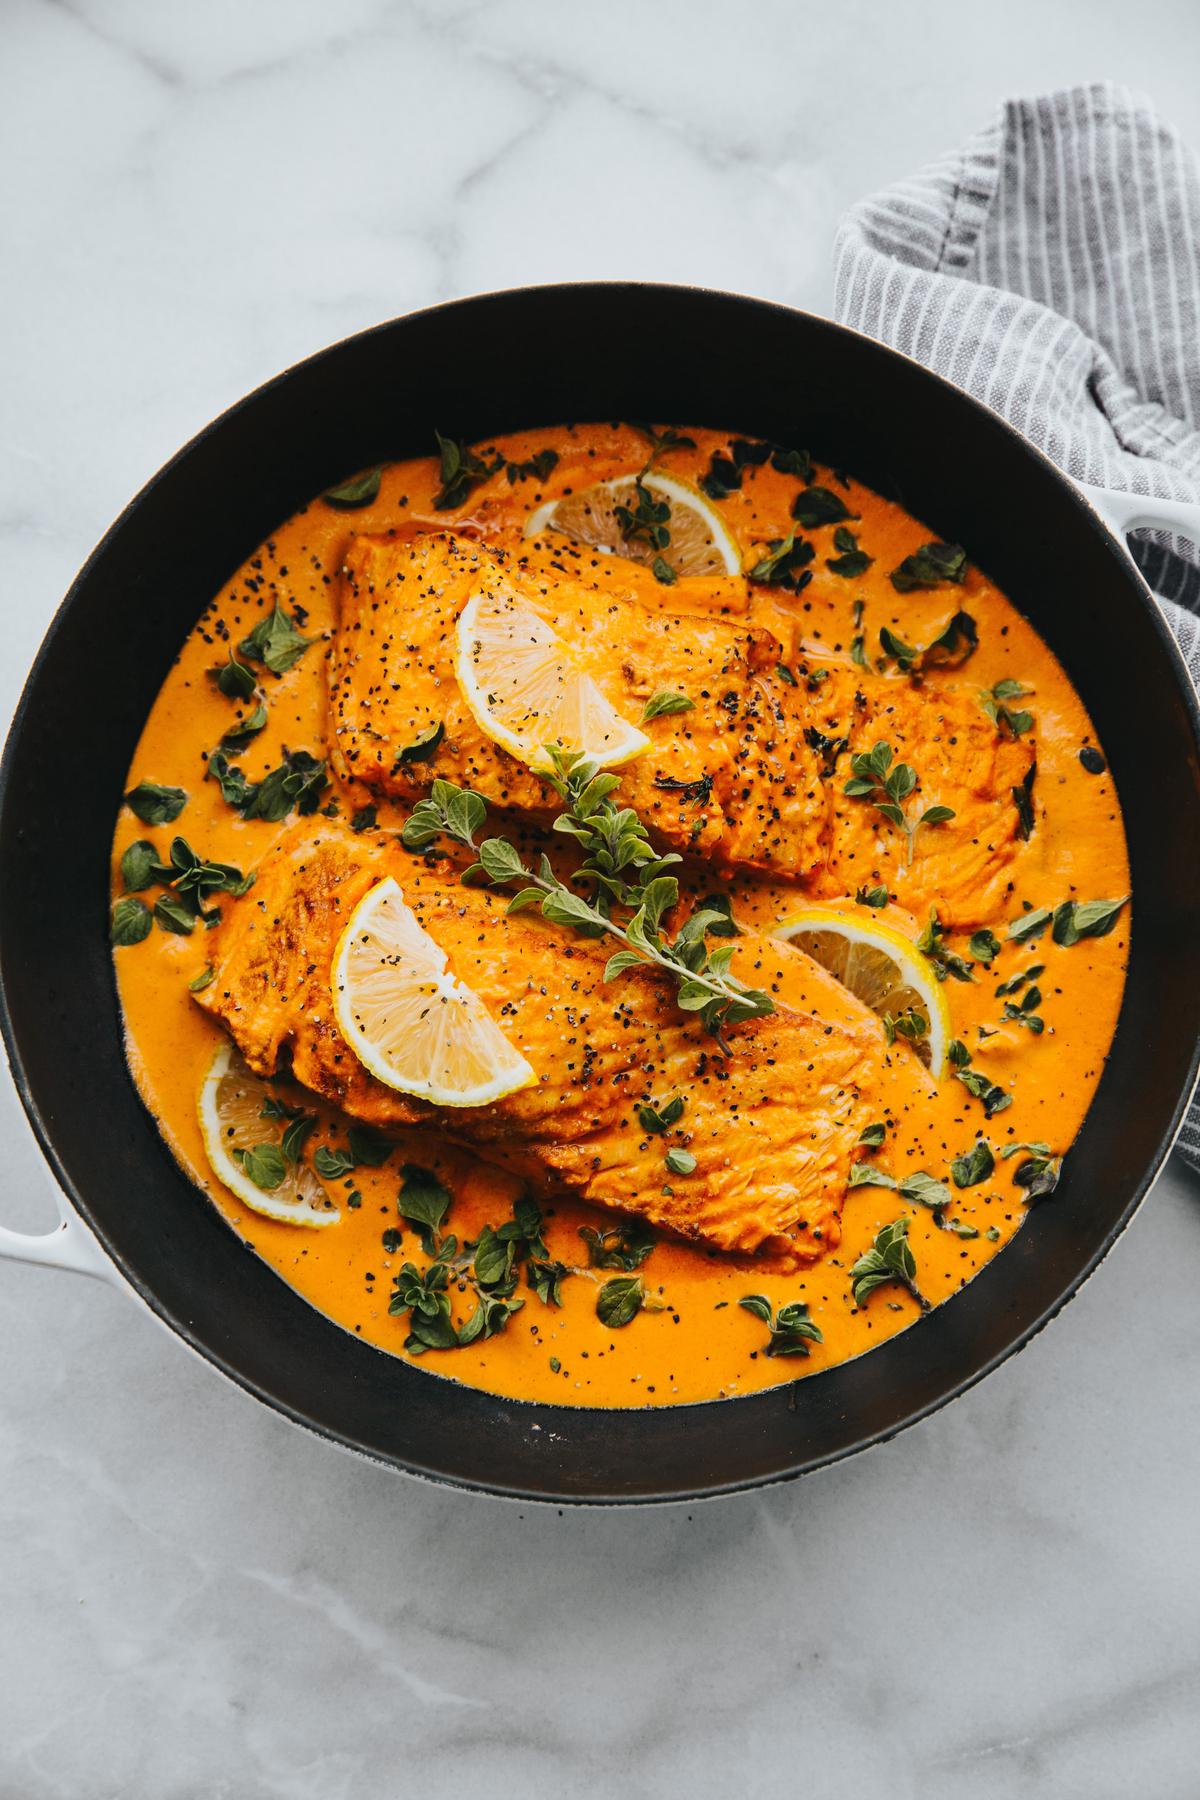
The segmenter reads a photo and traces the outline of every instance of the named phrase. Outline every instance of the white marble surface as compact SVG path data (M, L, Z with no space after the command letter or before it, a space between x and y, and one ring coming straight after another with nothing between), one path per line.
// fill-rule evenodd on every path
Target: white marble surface
M619 1515L525 1509L452 1495L389 1476L307 1439L214 1378L113 1290L78 1278L0 1264L0 1798L375 1800L410 1793L813 1794L988 1800L1023 1794L1192 1800L1200 1789L1200 1342L1200 1184L1173 1168L1088 1289L1030 1349L961 1402L887 1448L793 1488L693 1509ZM433 298L540 277L634 275L706 281L825 306L831 231L847 201L958 140L1006 93L1108 74L1143 85L1200 140L1195 0L1120 8L1110 0L797 4L795 0L473 4L390 4L385 0L6 0L0 11L0 212L6 276L0 294L0 709L9 709L51 612L91 542L166 454L243 389L326 340ZM33 1225L50 1216L41 1164L8 1089L0 1099L4 1220Z

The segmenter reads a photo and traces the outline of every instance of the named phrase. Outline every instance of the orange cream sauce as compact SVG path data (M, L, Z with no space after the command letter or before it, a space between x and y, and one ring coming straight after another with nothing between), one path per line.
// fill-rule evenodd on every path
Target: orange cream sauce
M975 1065L1013 1091L1013 1105L990 1120L956 1079L936 1086L902 1046L889 1059L886 1106L894 1126L879 1162L899 1179L918 1168L948 1182L950 1161L983 1133L998 1153L993 1177L954 1195L948 1216L979 1232L968 1238L940 1228L932 1213L881 1187L857 1187L845 1199L842 1242L812 1269L788 1273L662 1240L639 1272L661 1307L614 1331L599 1324L580 1226L612 1227L614 1219L565 1199L547 1210L549 1254L579 1271L564 1282L562 1308L547 1308L522 1284L523 1308L497 1338L421 1358L422 1369L507 1396L591 1406L663 1405L745 1393L795 1379L859 1354L915 1322L919 1307L901 1287L883 1287L856 1309L847 1271L882 1225L906 1213L921 1289L934 1305L956 1293L1020 1226L1026 1209L1002 1145L1044 1139L1057 1154L1069 1150L1101 1072L1120 1006L1129 935L1128 908L1110 935L1061 949L1045 933L1033 947L1005 942L1006 923L1028 905L1120 897L1129 887L1123 827L1112 779L1083 769L1078 750L1096 740L1084 708L1059 664L1016 608L973 567L964 585L900 595L887 574L932 534L897 507L858 484L817 470L859 516L852 527L874 564L850 582L826 571L834 527L805 532L818 546L812 583L799 595L751 588L740 578L683 581L668 589L632 562L597 557L613 586L651 606L748 614L778 633L791 656L845 657L854 634L852 606L860 598L869 655L884 624L912 644L927 643L959 606L976 618L980 645L963 670L928 677L982 691L1011 676L1033 692L1016 702L1036 715L1038 828L1018 863L1011 910L991 924L1004 949L970 984L945 983L955 1036L970 1043ZM219 593L182 647L149 716L128 776L185 788L189 801L175 824L150 829L122 808L114 837L114 897L122 892L118 859L132 840L151 837L163 858L177 833L206 858L251 869L285 826L240 819L205 775L205 755L247 710L219 693L208 673L278 600L317 642L281 679L259 669L270 718L240 762L252 780L278 764L284 745L325 756L325 647L336 625L337 574L350 535L418 521L472 525L496 543L516 544L526 514L542 500L642 466L648 446L630 427L598 426L535 431L496 440L514 463L549 445L561 459L548 480L509 484L503 472L479 486L456 515L433 510L439 475L433 458L388 466L371 505L346 513L317 500L281 527ZM342 1222L320 1233L271 1222L246 1209L210 1173L196 1117L196 1093L222 1033L191 1000L187 984L206 967L205 930L185 937L161 931L115 953L131 1071L172 1152L233 1228L294 1289L350 1332L401 1357L408 1324L388 1312L392 1278L404 1260L424 1261L410 1229L397 1253L384 1252L382 1233L401 1226L395 1203L403 1161L434 1169L455 1196L447 1224L463 1240L508 1217L519 1185L437 1133L409 1132L381 1170L362 1168L331 1187ZM742 489L718 504L749 565L790 528L789 506L801 483L766 466L746 471ZM808 1357L765 1357L766 1327L736 1302L759 1291L777 1305L803 1298L824 1335ZM1003 1005L994 988L1030 963L1042 963L1042 1037L1006 1025L979 1047L976 1026L997 1027ZM770 924L805 903L801 889L743 880L730 888L737 913ZM729 436L694 430L695 450L671 450L661 467L695 481ZM320 1119L309 1144L346 1141L337 1116L296 1094ZM379 825L399 829L405 813L379 805ZM348 813L355 802L332 785L327 796Z

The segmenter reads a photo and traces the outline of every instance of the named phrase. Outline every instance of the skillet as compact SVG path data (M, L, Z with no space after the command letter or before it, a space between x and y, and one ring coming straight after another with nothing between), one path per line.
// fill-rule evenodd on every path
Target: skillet
M0 1232L0 1253L109 1275L213 1366L299 1425L398 1469L498 1494L562 1502L689 1500L796 1476L887 1438L970 1387L1052 1318L1111 1247L1165 1160L1196 1078L1200 1004L1200 714L1181 657L1121 541L1074 486L1003 421L919 365L860 335L780 305L705 290L600 282L481 295L393 321L342 342L277 377L211 424L145 487L95 550L64 601L32 669L0 764L0 1023L16 1086L63 1195L61 1227L42 1239ZM173 1162L126 1069L106 930L111 832L133 746L173 656L205 604L276 523L354 468L429 452L435 426L469 440L526 426L612 417L681 421L799 444L875 486L968 553L1032 621L1065 666L1093 718L1123 802L1135 894L1128 984L1107 1069L1053 1200L1036 1207L1010 1247L925 1321L855 1361L747 1398L644 1411L580 1409L499 1399L407 1364L353 1338L310 1307L244 1246ZM1188 523L1170 503L1127 501L1115 525Z

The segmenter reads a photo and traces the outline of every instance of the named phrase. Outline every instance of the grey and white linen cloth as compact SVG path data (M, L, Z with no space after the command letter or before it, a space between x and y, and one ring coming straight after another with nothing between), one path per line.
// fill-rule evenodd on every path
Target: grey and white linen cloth
M854 206L841 225L836 245L835 312L838 319L923 362L997 411L1076 479L1101 487L1200 505L1200 163L1174 130L1161 122L1145 98L1107 82L1005 104L998 119L953 153ZM1200 545L1162 532L1134 533L1131 550L1159 599L1194 679L1200 685ZM1200 1100L1189 1113L1178 1147L1200 1169Z

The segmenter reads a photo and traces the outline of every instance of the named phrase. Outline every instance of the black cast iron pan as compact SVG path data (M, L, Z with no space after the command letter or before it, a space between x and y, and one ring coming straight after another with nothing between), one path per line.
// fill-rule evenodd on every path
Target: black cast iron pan
M82 1267L98 1257L177 1335L260 1399L311 1430L398 1468L498 1493L558 1501L645 1501L706 1496L794 1476L884 1439L961 1392L1036 1333L1104 1256L1164 1161L1196 1075L1200 1009L1200 722L1190 682L1161 618L1120 543L1068 481L1000 419L911 361L819 318L747 298L693 289L592 283L479 296L397 320L336 345L267 384L204 431L147 486L103 540L64 601L30 674L0 768L0 1020L17 1087L69 1204L68 1227L32 1244L7 1233L0 1249ZM1128 988L1106 1073L1056 1194L972 1284L917 1326L856 1361L762 1395L656 1411L596 1411L499 1400L389 1357L326 1321L249 1252L175 1165L127 1072L106 932L110 841L126 769L145 717L177 648L209 599L273 526L353 467L429 452L434 425L468 439L530 425L630 416L704 424L800 443L883 490L969 554L1027 614L1061 659L1088 707L1110 761L1125 812L1135 896Z

